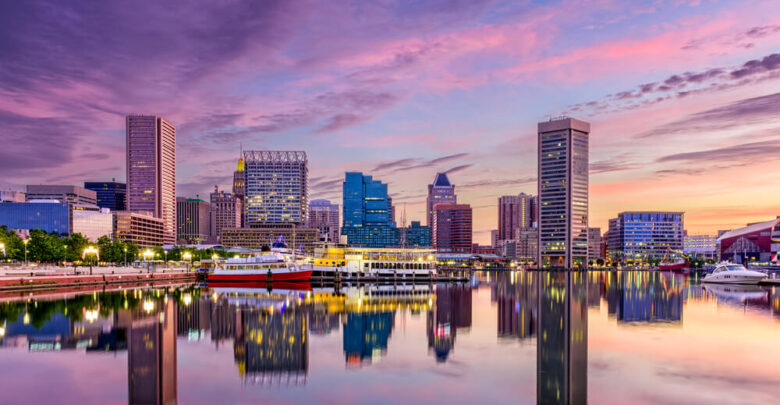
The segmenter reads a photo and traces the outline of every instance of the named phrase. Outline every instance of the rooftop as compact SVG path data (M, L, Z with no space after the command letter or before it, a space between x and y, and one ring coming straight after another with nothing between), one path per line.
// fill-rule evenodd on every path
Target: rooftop
M755 232L767 229L771 230L776 224L780 223L780 217L774 219L763 222L750 224L744 227L729 231L725 233L718 238L718 241L731 238L749 234Z

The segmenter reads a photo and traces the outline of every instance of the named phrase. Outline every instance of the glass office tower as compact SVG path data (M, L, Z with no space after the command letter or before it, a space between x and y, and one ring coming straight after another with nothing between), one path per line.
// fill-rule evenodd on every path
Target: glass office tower
M250 227L277 223L288 223L303 224L307 218L308 200L308 162L306 152L300 151L244 151L245 190L245 224Z
M571 118L565 117L544 122L538 123L538 145L539 245L539 259L538 264L540 268L583 268L587 266L588 234L588 191L589 175L588 148L590 124Z
M365 176L359 172L347 172L343 186L343 218L342 235L346 235L351 246L364 247L389 247L398 245L398 235L395 222L390 214L390 206L387 185L378 180L374 180L371 176Z

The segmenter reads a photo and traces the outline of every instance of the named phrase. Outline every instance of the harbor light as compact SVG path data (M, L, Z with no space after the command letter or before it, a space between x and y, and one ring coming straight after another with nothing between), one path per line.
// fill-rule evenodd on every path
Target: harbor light
M154 257L154 252L150 249L146 249L143 253L143 255L144 259L148 261Z
M185 306L189 306L191 304L192 300L192 298L190 294L185 294L184 296L183 294L182 300Z
M192 258L192 254L189 252L184 252L182 256L183 260L188 261L190 261Z
M90 323L93 323L97 321L99 317L99 314L97 309L94 309L90 310L85 310L84 317L85 320Z
M5 329L5 327L1 326L0 327L0 337L4 337L6 332Z
M219 257L216 253L212 255L212 260L215 260L216 261Z
M155 305L154 301L150 300L146 300L143 304L143 308L145 312L150 313L155 309Z

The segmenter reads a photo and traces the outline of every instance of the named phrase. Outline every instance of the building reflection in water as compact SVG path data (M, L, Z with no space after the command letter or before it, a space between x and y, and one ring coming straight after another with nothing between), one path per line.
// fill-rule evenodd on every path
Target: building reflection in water
M395 312L387 311L383 312L365 312L347 313L343 329L343 349L346 357L347 365L358 366L366 362L373 362L379 360L387 351L388 344L394 325Z
M587 336L588 286L587 273L579 272L550 272L536 274L539 278L538 287L537 350L537 403L542 404L587 404Z
M171 405L176 404L177 394L177 345L176 336L177 306L173 299L162 302L147 301L142 308L131 311L122 310L118 311L119 325L128 324L128 401L130 405L141 404L154 404Z
M523 340L536 336L537 305L538 297L537 285L538 281L538 274L529 272L505 272L498 275L491 296L493 301L497 303L497 333L500 338L515 338Z
M672 274L653 272L630 272L622 275L620 282L620 292L618 296L617 315L618 322L635 322L640 323L663 322L680 322L682 318L683 298L683 284Z
M471 327L472 321L472 291L470 285L456 284L438 284L436 287L435 306L428 311L427 322L428 348L433 350L437 362L445 362L453 349L458 330L465 330Z

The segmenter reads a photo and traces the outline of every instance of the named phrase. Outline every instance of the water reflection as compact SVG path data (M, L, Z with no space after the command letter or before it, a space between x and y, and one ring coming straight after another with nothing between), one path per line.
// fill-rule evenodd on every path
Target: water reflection
M600 325L599 314L616 329L629 331L683 329L684 311L689 301L735 311L780 317L780 289L754 286L701 285L695 277L669 273L637 272L547 273L507 272L476 275L472 283L408 285L368 285L313 289L309 285L278 289L177 288L88 294L53 300L18 297L0 304L0 347L36 352L82 351L91 357L98 353L127 353L127 399L130 404L173 404L180 400L181 372L176 361L182 342L190 344L187 356L196 356L191 347L211 344L217 357L228 361L232 369L212 378L221 384L258 385L245 393L288 392L265 390L261 386L312 389L310 399L322 394L321 382L341 383L326 376L346 369L355 371L342 377L345 383L377 372L386 373L385 361L399 368L398 360L413 363L406 373L425 375L427 366L455 380L465 364L475 368L483 365L482 353L500 341L507 351L486 367L505 367L490 378L498 378L508 369L528 367L536 373L529 381L538 404L585 404L593 391L589 384L589 326ZM460 381L457 389L480 390L472 378ZM387 389L401 389L400 381L382 379ZM525 364L518 353L533 352L534 363ZM337 356L338 366L327 365L328 354ZM488 334L483 327L485 313L490 317ZM510 402L517 397L492 398L498 402ZM407 336L407 323L418 329ZM44 368L48 357L37 357ZM319 374L309 366L319 365ZM10 376L0 369L0 378ZM331 342L326 347L315 342Z

